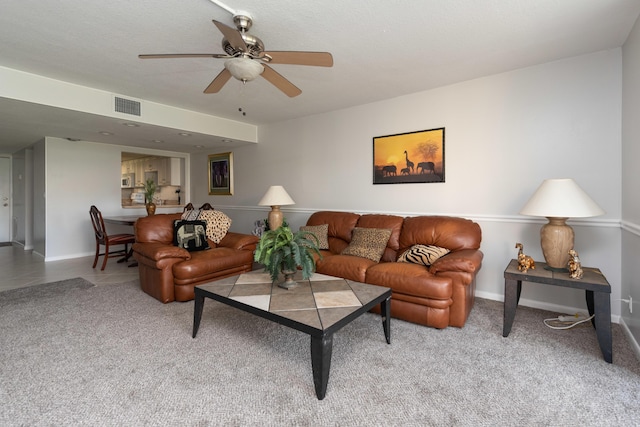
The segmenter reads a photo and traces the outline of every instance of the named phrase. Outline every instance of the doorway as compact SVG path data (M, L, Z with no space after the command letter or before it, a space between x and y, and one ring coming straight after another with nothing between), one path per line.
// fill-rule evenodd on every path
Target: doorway
M11 237L10 233L11 227L11 159L8 157L0 157L0 245L5 246L11 244Z

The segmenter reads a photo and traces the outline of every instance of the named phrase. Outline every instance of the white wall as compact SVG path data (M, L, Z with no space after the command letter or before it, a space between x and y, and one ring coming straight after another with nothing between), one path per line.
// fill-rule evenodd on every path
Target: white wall
M12 241L25 245L25 236L24 231L26 219L25 208L26 193L25 174L25 151L24 149L12 155L12 162L11 166L12 178L12 214L11 229Z
M297 204L283 211L296 227L314 210L337 210L390 213L403 215L444 214L464 216L478 221L482 225L485 259L478 280L478 296L502 299L503 289L502 273L508 261L516 255L515 242L524 242L526 252L542 261L538 234L542 221L517 215L519 210L542 181L552 177L572 177L607 212L604 216L583 221L575 221L576 245L584 265L600 267L612 285L614 298L620 298L621 134L621 49L614 49L505 73L385 101L259 127L259 144L235 149L235 192L233 196L210 197L201 187L194 187L193 199L199 203L207 201L224 210L234 219L234 228L249 231L253 220L265 218L267 210L255 205L270 185L283 184ZM432 184L373 185L372 137L428 129L445 126L446 183ZM523 303L535 306L586 310L583 292L527 284L523 291ZM206 162L194 161L192 176L195 181L206 177ZM613 315L620 315L619 306L613 305Z
M623 103L622 126L622 222L623 226L622 251L622 298L628 298L629 294L635 302L633 314L628 311L628 304L621 302L621 310L624 322L628 327L637 344L640 340L640 265L637 258L640 253L640 199L637 186L640 181L640 170L637 163L640 158L640 123L638 119L640 112L640 21L637 21L623 48Z
M45 256L46 250L45 246L46 238L46 220L47 208L45 196L47 186L46 177L46 170L47 166L46 159L46 146L44 138L33 146L33 178L32 182L33 188L33 243L32 248L35 253Z
M133 149L129 147L88 142L74 142L59 138L47 137L45 142L46 148L46 218L36 222L34 226L39 228L46 222L46 249L43 253L47 261L90 255L95 254L95 240L89 214L90 205L96 205L104 215L147 215L144 209L122 209L120 184L121 172L121 151L134 152L146 152L150 154L184 158L188 168L188 154L155 150ZM106 225L109 232L133 232L130 228ZM159 208L158 213L181 211L181 208ZM189 181L182 184L188 195Z

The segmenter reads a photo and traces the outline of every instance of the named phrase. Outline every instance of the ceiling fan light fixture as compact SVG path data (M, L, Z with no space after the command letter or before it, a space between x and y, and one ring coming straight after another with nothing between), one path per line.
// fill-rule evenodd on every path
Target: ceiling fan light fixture
M224 65L234 78L243 82L251 81L258 77L264 71L264 67L258 62L249 58L243 57L239 57L237 58L232 58L225 61Z

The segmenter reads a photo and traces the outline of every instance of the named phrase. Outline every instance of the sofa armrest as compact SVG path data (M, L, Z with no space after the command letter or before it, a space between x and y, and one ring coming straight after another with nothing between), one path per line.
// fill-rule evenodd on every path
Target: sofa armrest
M259 240L257 236L239 233L231 232L227 232L227 233L217 246L240 250L247 250L254 251Z
M480 268L483 257L483 253L479 250L473 249L466 249L453 252L440 258L430 266L429 271L430 273L434 274L445 271L450 271L465 272L475 274Z
M185 249L180 247L158 242L151 242L149 243L134 243L132 248L134 252L151 260L158 261L170 258L180 258L186 260L190 259L191 257L190 253Z

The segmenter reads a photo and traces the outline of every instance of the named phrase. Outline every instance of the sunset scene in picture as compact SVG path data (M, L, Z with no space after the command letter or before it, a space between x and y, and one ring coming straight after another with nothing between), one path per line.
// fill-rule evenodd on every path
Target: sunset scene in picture
M378 137L374 137L374 184L397 183L444 182L444 128Z

